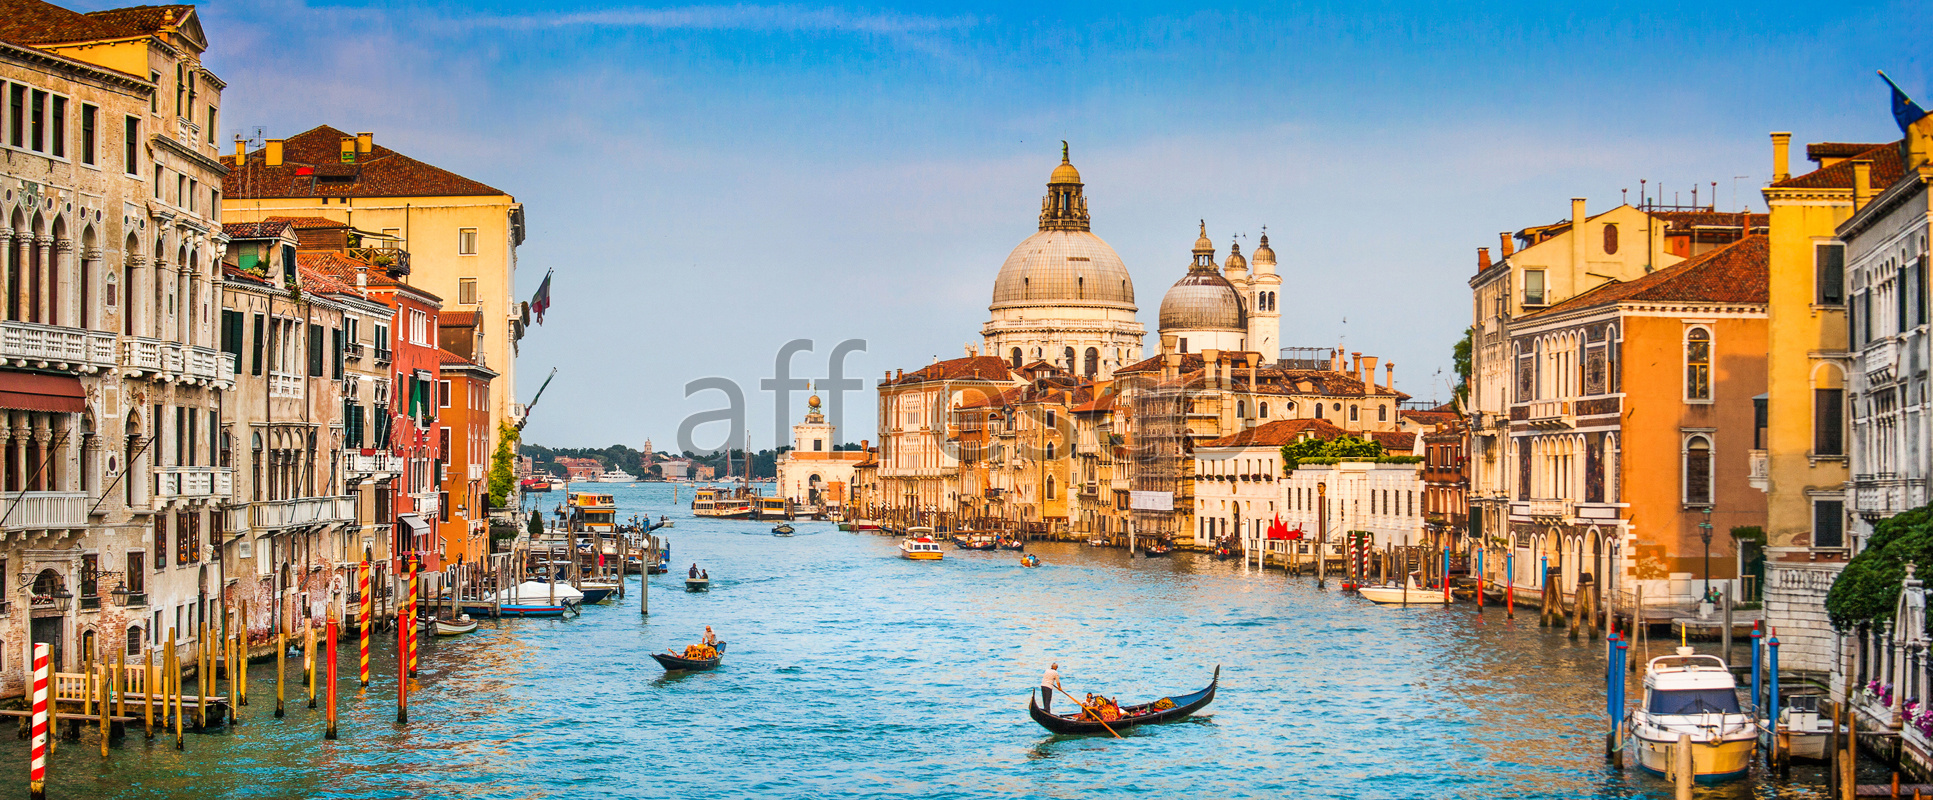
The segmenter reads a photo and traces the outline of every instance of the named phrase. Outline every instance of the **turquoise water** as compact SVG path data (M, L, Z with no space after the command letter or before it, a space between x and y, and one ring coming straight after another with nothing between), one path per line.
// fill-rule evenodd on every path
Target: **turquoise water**
M675 572L651 579L651 616L640 617L636 579L624 604L592 607L576 620L488 620L475 635L425 643L408 726L396 726L391 645L379 636L371 658L378 676L365 696L354 686L354 644L342 648L341 740L324 742L321 713L292 698L286 720L274 720L271 667L255 666L249 706L233 730L189 735L185 754L135 731L104 761L92 732L63 746L51 763L50 798L371 797L564 798L639 797L832 797L1042 798L1107 796L1428 798L1445 797L1670 797L1665 783L1607 768L1602 757L1602 647L1538 628L1533 614L1507 622L1499 610L1378 608L1350 595L1192 555L1129 560L1121 552L1050 543L1032 547L1047 566L1023 570L1016 554L948 551L942 563L900 561L891 539L806 521L789 540L768 535L769 524L696 520L670 502L670 486L613 487L622 514L670 514ZM1222 665L1222 693L1204 713L1181 723L1135 729L1124 738L1052 736L1026 717L1026 699L1048 661L1059 661L1066 686L1136 700L1197 689ZM717 672L668 676L646 654L695 642L709 623L731 644ZM1700 797L1809 797L1818 773L1796 769L1792 784L1755 783L1700 790ZM694 561L710 571L714 589L701 595L682 592L682 571ZM19 794L25 795L26 742L16 745Z

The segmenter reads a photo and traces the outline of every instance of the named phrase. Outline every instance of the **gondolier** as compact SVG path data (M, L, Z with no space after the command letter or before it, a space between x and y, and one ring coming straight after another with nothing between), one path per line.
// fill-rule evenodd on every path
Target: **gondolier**
M1041 706L1043 710L1051 711L1054 690L1061 689L1057 662L1050 664L1049 669L1043 674L1040 684Z

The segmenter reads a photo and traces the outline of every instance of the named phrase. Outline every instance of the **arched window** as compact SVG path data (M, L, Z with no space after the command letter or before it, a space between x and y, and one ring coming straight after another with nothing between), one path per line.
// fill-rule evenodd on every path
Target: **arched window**
M1022 360L1023 353L1020 347L1013 347L1010 352L1012 367L1017 370L1023 366Z
M1076 353L1074 348L1067 346L1064 350L1064 364L1071 374L1076 368Z
M1090 378L1096 376L1098 372L1099 362L1099 352L1097 348L1090 347L1085 350L1085 360L1083 374Z
M1247 416L1246 411L1246 406L1245 401L1238 400L1236 410L1238 418L1243 418Z
M1349 408L1349 420L1353 422L1359 420L1359 407L1353 404Z
M1046 460L1053 460L1056 456L1056 444L1052 442L1048 442L1046 445Z
M1712 399L1710 380L1712 345L1710 332L1703 328L1693 328L1687 333L1685 348L1685 396L1687 400L1707 401Z
M132 656L140 655L144 642L143 629L139 626L130 626L127 630L125 639L127 655Z
M1684 502L1688 505L1710 505L1712 501L1712 450L1710 440L1703 436L1693 436L1687 441L1684 453Z
M1386 404L1378 405L1378 413L1379 421L1388 421L1388 408Z
M1056 482L1054 477L1049 476L1045 488L1045 498L1049 500L1055 499L1056 495Z
M1617 227L1613 224L1606 224L1603 230L1603 249L1606 254L1616 254L1619 244Z
M1266 402L1258 403L1258 414L1260 418L1268 418L1268 406Z
M1319 419L1324 418L1324 407L1322 403L1319 402L1314 405L1315 417Z

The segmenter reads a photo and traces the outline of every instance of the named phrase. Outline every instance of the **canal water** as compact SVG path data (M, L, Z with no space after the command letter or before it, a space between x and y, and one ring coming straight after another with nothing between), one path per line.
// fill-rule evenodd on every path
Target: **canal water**
M669 514L674 572L651 578L649 617L640 616L636 577L624 605L592 606L578 619L487 621L475 635L425 643L408 726L396 726L393 650L380 641L372 657L377 676L365 695L355 685L353 643L342 649L341 740L323 742L323 723L292 680L286 719L274 720L271 668L256 664L243 720L230 731L188 735L186 752L135 731L103 761L92 733L63 746L50 765L50 798L566 798L813 797L1048 798L1110 796L1416 798L1669 798L1664 782L1604 765L1602 647L1537 627L1534 611L1507 622L1499 609L1383 608L1313 583L1187 554L1153 560L1069 544L1033 545L1045 567L1021 569L1016 554L948 551L942 563L900 561L890 537L840 532L829 523L799 522L799 536L774 539L762 523L695 520L664 484L612 488L623 516ZM1220 665L1221 692L1206 712L1181 723L1132 730L1123 738L1053 736L1027 718L1027 696L1052 660L1070 689L1134 701L1201 688ZM645 654L696 642L708 624L730 643L723 667L712 673L668 676ZM1790 782L1755 781L1700 791L1700 797L1817 797L1819 772L1798 768ZM682 573L694 561L712 575L710 593L685 594ZM26 742L18 743L13 784L25 793Z

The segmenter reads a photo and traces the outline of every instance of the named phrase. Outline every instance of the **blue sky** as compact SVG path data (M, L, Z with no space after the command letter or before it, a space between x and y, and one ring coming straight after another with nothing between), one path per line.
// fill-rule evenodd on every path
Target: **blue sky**
M203 7L211 67L227 81L224 136L261 127L273 138L327 123L512 192L526 205L531 233L521 252L520 294L555 269L553 312L522 344L520 400L555 366L561 370L525 433L531 442L572 446L671 444L682 418L721 405L717 392L684 397L686 381L720 375L747 387L754 448L773 445L771 399L757 390L784 341L810 337L817 351L795 357L795 375L820 377L833 343L866 339L847 372L867 377L963 354L985 320L993 276L1010 248L1032 232L1043 185L1065 138L1086 181L1095 232L1116 247L1134 276L1142 318L1151 332L1162 291L1184 272L1199 218L1220 246L1267 226L1283 273L1283 344L1346 347L1395 361L1399 388L1423 398L1444 396L1450 346L1470 320L1467 282L1478 246L1496 246L1498 232L1567 218L1572 195L1602 211L1645 179L1686 203L1716 180L1721 210L1753 204L1771 169L1767 131L1792 130L1797 141L1886 141L1897 137L1875 69L1882 68L1923 101L1933 100L1932 20L1918 4L1634 4L1550 4L1314 3L1181 9L1169 3L1001 4L950 7L793 5L658 6L520 2L386 4L218 0ZM850 396L844 439L873 438L871 393ZM716 444L722 429L701 429L698 444Z

